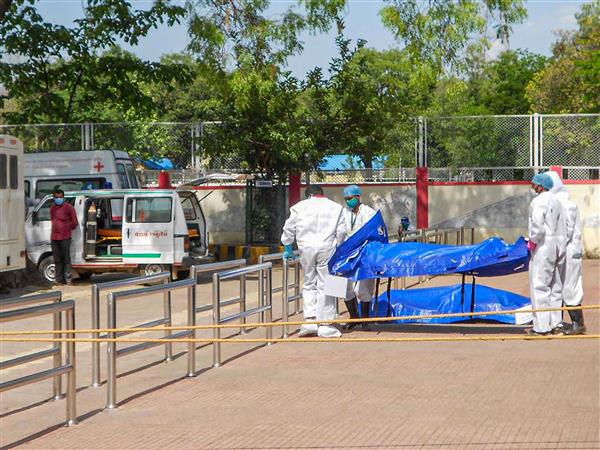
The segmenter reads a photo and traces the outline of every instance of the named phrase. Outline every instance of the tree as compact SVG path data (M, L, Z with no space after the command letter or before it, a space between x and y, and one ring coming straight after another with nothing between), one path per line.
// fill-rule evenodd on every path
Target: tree
M561 32L557 41L553 47L553 57L550 63L534 77L527 87L527 96L532 106L532 110L541 113L571 113L600 112L600 0L582 5L581 11L576 15L579 28L574 32Z
M321 69L315 69L308 77L309 112L310 120L317 124L314 128L329 153L344 153L357 156L366 168L372 168L375 159L399 154L407 143L404 125L408 122L408 118L422 110L427 104L435 82L435 74L427 64L413 64L405 51L391 50L380 52L366 47L364 41L359 41L354 49L350 49L350 41L338 36L339 56L333 59L330 66L328 79L324 79ZM399 161L395 157L394 166ZM413 146L412 139L409 146Z
M200 59L225 67L232 65L239 66L249 62L255 65L265 66L270 64L280 66L285 64L287 57L302 50L302 43L299 39L299 34L304 31L328 31L335 22L339 28L343 27L342 13L346 5L346 0L299 0L278 17L266 14L271 2L267 0L187 0L186 4L189 14L189 29L190 39L189 50Z
M76 120L98 120L94 106L86 111L86 107L103 100L117 104L120 112L132 107L150 107L150 100L139 87L142 82L160 82L186 76L186 72L181 67L148 62L116 49L117 39L133 46L159 23L167 22L172 25L183 17L185 10L181 7L170 5L166 0L158 0L147 10L135 10L124 0L88 0L84 17L76 20L71 28L45 22L35 7L35 0L14 0L5 19L0 24L0 39L3 54L14 57L14 62L0 61L0 83L7 89L9 97L15 100L18 106L15 111L4 112L5 118L12 123L69 122Z
M427 2L416 0L387 0L390 4L381 10L382 21L406 47L413 59L418 61L427 60L441 71L445 67L456 67L469 43L483 34L490 25L496 29L496 37L507 43L513 24L521 22L528 14L522 0L431 0Z
M538 72L544 68L548 58L523 50L501 52L497 59L485 63L479 72L472 73L469 82L470 96L479 104L485 107L489 114L505 115L526 114L530 112L530 103L526 95L526 87Z

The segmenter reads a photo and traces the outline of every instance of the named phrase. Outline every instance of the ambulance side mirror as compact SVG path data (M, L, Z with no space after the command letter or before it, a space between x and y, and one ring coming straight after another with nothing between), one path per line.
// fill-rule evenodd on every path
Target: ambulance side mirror
M32 214L32 223L34 226L38 224L39 222L38 212L36 211L35 210Z

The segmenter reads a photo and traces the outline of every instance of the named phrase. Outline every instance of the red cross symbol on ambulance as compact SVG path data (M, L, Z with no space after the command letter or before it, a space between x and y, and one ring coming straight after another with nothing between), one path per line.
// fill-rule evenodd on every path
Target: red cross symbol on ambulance
M101 172L101 171L105 166L100 162L102 161L98 161L93 167L98 171L96 172Z

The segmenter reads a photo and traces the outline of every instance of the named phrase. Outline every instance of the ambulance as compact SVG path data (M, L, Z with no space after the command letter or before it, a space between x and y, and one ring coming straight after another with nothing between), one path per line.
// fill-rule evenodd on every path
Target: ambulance
M74 206L79 224L72 234L71 253L71 278L87 278L95 273L118 272L129 272L150 275L165 271L172 272L174 278L188 277L190 265L209 262L206 222L194 191L166 189L111 189L107 190L84 190L65 192L65 201ZM46 195L28 216L25 227L28 257L48 281L54 281L55 269L50 244L50 209L53 204L53 195Z
M0 135L0 273L25 269L25 242L24 225L26 208L24 196L23 173L22 167L23 155L23 143L12 136Z
M64 191L73 191L85 189L102 189L107 188L118 189L139 188L140 184L131 159L127 152L112 150L100 150L96 151L77 151L26 153L24 159L25 187L25 195L30 199L38 201L58 188Z

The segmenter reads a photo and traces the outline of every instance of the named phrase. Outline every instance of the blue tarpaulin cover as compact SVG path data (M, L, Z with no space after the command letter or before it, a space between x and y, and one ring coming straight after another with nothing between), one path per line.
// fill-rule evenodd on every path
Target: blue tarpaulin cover
M339 246L329 262L330 273L356 280L375 278L385 278L458 273L479 276L500 276L527 270L529 258L526 241L521 237L513 244L509 244L497 237L490 238L479 244L464 246L417 243L388 243L387 232L380 211L360 230Z
M466 284L464 292L464 303L462 300L461 283L449 286L390 291L391 308L388 308L388 296L386 291L380 295L378 301L371 301L371 317L377 317L446 314L470 312L474 313L472 317L416 319L400 320L395 323L422 323L441 324L457 322L473 319L483 319L496 321L509 324L522 324L531 321L531 314L526 312L518 314L478 316L478 312L513 310L532 307L529 298L510 292L482 285L475 285L475 300L472 311L472 285ZM375 314L374 308L378 308Z

